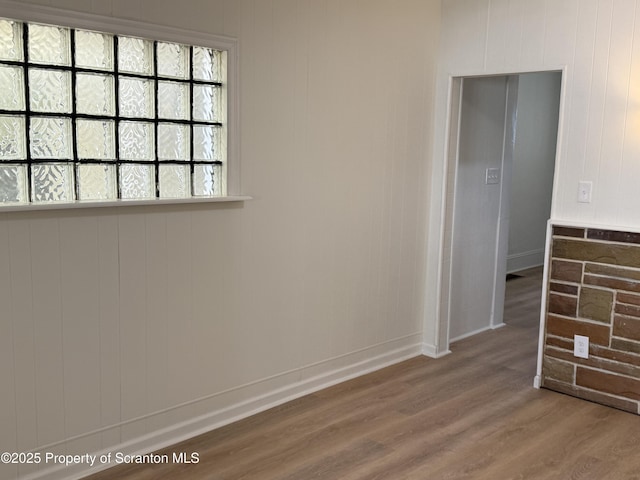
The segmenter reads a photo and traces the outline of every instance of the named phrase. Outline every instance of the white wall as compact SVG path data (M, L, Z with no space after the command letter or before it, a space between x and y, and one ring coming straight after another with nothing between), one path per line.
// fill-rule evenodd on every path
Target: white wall
M507 261L507 272L513 272L536 266L542 265L544 258L546 226L550 215L557 137L561 74L557 72L544 72L519 75L517 110L517 125L514 149L511 185L509 231L509 245Z
M238 37L240 46L240 135L242 192L255 200L233 205L116 208L0 215L0 451L44 450L71 453L125 448L134 449L168 441L301 392L420 352L424 312L427 181L440 2L436 0L186 0L179 2L167 0L32 0L24 2ZM0 478L14 478L19 470L3 465Z
M555 220L637 228L640 224L640 198L638 191L640 143L637 133L640 129L640 11L635 0L464 0L443 0L442 5L440 67L437 81L431 198L430 202L427 285L439 285L439 265L443 221L446 125L448 101L447 95L450 76L564 69L558 155L552 216ZM425 326L425 342L437 344L439 350L446 349L446 333L439 323L438 298L441 287L427 290ZM577 203L577 187L580 180L594 181L592 204Z

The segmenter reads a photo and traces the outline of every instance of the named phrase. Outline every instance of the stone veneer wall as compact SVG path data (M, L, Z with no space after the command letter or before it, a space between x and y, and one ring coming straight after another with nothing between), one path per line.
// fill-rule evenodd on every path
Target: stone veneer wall
M588 228L572 228L556 226L553 230L544 348L542 379L543 387L635 413L640 415L640 234ZM581 359L573 356L573 334L588 336L590 340L589 359Z

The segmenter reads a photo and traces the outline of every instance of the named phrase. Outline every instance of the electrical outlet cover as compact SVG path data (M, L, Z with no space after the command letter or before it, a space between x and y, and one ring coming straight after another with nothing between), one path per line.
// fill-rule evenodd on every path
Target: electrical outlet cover
M589 359L589 337L585 336L578 335L574 335L574 356L580 358Z

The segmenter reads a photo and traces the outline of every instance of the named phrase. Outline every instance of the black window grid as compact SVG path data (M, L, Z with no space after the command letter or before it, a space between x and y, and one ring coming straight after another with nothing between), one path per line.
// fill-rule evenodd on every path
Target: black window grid
M0 115L25 116L25 160L9 160L6 164L26 165L28 203L33 202L32 181L32 166L38 164L71 164L75 198L79 199L78 165L86 164L115 165L117 199L121 199L120 165L142 164L154 166L155 182L155 198L160 198L160 165L189 165L191 182L190 187L193 197L193 186L194 169L196 165L223 165L223 160L198 160L194 158L194 126L222 127L224 123L217 121L213 122L190 119L161 118L158 113L159 109L159 95L158 82L167 81L187 85L189 93L189 116L193 118L194 86L202 85L220 88L224 85L221 81L207 81L193 78L194 45L186 45L189 50L189 78L177 78L158 75L158 60L157 47L161 40L151 40L152 46L153 74L148 75L119 71L118 62L118 40L121 35L98 32L113 37L113 70L95 69L76 66L76 52L75 33L77 29L64 27L68 29L70 37L70 65L63 65L29 62L29 22L20 22L22 26L22 37L23 61L0 60L0 65L17 66L22 68L24 87L25 110L10 110L0 109ZM71 113L59 112L44 112L31 110L29 75L30 68L35 68L71 72ZM71 120L71 137L72 159L42 158L34 159L31 152L30 124L33 117L67 118ZM114 115L85 114L77 112L77 100L76 79L78 73L86 73L113 76ZM115 159L79 158L77 136L77 119L114 121L114 139ZM120 158L120 143L119 126L122 121L133 121L153 124L154 138L153 146L155 159L150 160L124 160ZM133 117L120 115L120 95L119 82L121 78L152 80L154 87L154 117ZM160 160L158 153L159 143L158 130L159 124L175 124L188 126L190 135L189 160Z

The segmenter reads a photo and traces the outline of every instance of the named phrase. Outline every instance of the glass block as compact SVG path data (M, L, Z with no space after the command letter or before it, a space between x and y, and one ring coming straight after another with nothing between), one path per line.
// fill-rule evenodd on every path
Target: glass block
M176 124L159 124L158 129L158 160L179 160L188 161L190 148L190 134L188 126Z
M25 95L23 69L19 67L7 66L2 65L0 68L0 92L3 92L0 96L0 109L7 110L25 110Z
M0 115L0 161L9 160L19 160L26 159L26 137L25 120L24 116L16 116Z
M138 164L124 164L119 166L119 173L120 197L123 199L134 199L155 198L155 170L154 165Z
M76 66L86 68L105 70L113 70L113 36L96 32L81 30L75 30L75 54Z
M70 41L69 29L61 27L32 24L28 24L29 36L28 51L29 61L34 63L71 66Z
M156 46L157 64L157 72L158 76L187 79L189 77L189 49L184 45L170 43L158 42Z
M164 164L159 166L159 195L163 198L181 198L190 197L190 167L187 165L168 165Z
M121 77L119 81L119 102L120 116L126 117L149 118L153 118L155 114L154 111L154 86L153 81Z
M32 117L30 124L30 146L31 156L35 159L73 159L72 144L71 119L54 117Z
M27 182L27 170L25 165L20 165L0 164L0 203L28 203Z
M125 72L146 75L153 75L153 53L152 42L143 39L131 37L118 36L118 68L120 72Z
M204 164L206 165L196 164L198 165L194 165L193 184L193 196L218 196L222 195L221 186L221 165Z
M111 164L91 164L87 165L78 165L77 170L78 192L79 200L112 200L117 198L116 177L116 166Z
M198 85L194 85L193 90L193 119L195 120L217 122L219 121L220 90L217 86Z
M73 168L71 164L41 164L31 166L32 178L32 202L66 202L74 200Z
M106 75L78 73L76 76L76 109L78 113L93 115L113 116L115 112L114 78L110 75Z
M2 60L23 61L22 23L0 18L0 59Z
M30 106L32 111L41 112L71 113L72 109L71 88L71 73L66 71L38 69L29 69Z
M194 150L193 155L195 160L206 160L210 161L217 160L223 160L220 156L220 128L215 126L207 126L195 125L193 128L193 146Z
M78 119L76 125L77 151L78 158L83 159L115 159L115 129L114 122L107 120L84 120Z
M123 122L119 123L119 139L120 159L125 160L155 160L154 137L154 131L153 124L149 123L135 122Z
M198 80L220 82L221 80L220 68L221 52L213 49L202 47L193 47L193 79Z
M158 117L165 119L177 119L188 120L190 112L189 103L189 90L188 85L174 82L158 82Z

